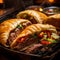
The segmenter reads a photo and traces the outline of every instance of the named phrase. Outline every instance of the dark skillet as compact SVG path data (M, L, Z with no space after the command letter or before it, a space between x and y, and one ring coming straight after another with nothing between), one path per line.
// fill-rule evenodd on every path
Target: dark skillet
M11 56L15 58L20 58L24 60L26 58L28 60L33 59L31 60L36 59L34 60L41 59L49 59L54 57L60 50L59 51L60 46L59 48L60 44L58 44L58 46L56 48L57 50L52 53L53 54L47 55L49 54L42 55L30 54L26 53L13 50L9 48L7 48L0 44L0 53L6 55L4 56L9 56L7 57L11 58ZM2 22L2 21L1 20L1 22ZM57 48L58 48L59 49L57 49ZM49 52L48 51L48 53L49 53Z
M42 55L30 54L26 53L13 50L9 48L5 47L4 46L0 44L0 54L2 54L10 58L12 57L15 58L19 57L17 58L21 59L19 58L24 59L26 57L27 60L28 58L28 60L33 58L42 59L39 57L42 57ZM0 24L1 23L5 20L0 20ZM15 57L15 56L16 56L17 57ZM48 56L48 58L49 58L49 57ZM23 57L24 57L24 58L23 58Z
M56 47L56 49L58 50L54 51L51 55L50 52L48 52L50 55L47 55L47 52L45 55L41 55L31 54L26 53L13 50L5 47L0 44L0 53L5 55L6 56L10 58L12 57L15 58L23 59L24 60L25 56L26 58L26 59L30 60L30 59L34 60L32 59L37 59L35 60L39 59L37 60L42 59L49 59L47 60L52 59L53 59L56 54L58 54L59 51L60 53L60 48L59 50L60 46L59 48L60 45L60 44L58 44L59 46Z

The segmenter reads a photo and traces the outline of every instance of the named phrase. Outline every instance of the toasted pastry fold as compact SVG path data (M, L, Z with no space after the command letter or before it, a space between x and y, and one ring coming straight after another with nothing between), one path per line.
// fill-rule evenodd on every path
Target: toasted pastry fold
M20 35L19 33L19 35L12 43L10 47L13 48L15 47L13 46L16 46L18 40L22 37L33 34L36 32L36 33L40 32L44 30L49 30L55 33L57 33L57 32L54 26L46 24L45 25L41 24L33 24L29 26L24 29L21 33Z
M59 30L60 30L60 14L54 14L56 15L49 16L45 22L45 23L50 24L54 26Z
M7 46L6 44L7 42L7 40L11 31L15 29L20 23L22 24L23 23L30 22L31 24L31 22L25 19L10 19L8 20L7 20L1 23L0 26L0 42L2 45Z
M21 12L20 11L17 15L17 18L24 18L22 17L25 13L26 15L25 14L25 18L27 14L28 15L33 17L35 19L31 20L31 22L35 23L33 22L38 23L43 23L45 19L46 21L47 17L47 16L43 13L33 10L26 10ZM30 18L29 16L28 20Z

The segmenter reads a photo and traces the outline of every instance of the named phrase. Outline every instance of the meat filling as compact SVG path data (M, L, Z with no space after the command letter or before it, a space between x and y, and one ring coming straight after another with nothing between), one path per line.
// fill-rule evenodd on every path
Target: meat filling
M25 13L21 15L21 18L27 19L31 21L31 22L35 24L36 23L37 23L34 17L29 15Z
M10 32L9 37L7 41L7 45L10 45L12 41L16 39L16 37L20 34L23 29L26 29L24 28L31 24L30 22L26 22L28 23L23 23L18 25L14 30Z
M44 46L42 48L40 48L40 51L45 51L49 49L44 48L44 47L47 47L48 45L50 45L50 44L56 44L59 41L59 37L58 34L55 33L54 32L48 31L46 30L46 31L42 31L38 33L34 33L33 35L28 35L28 36L26 36L19 39L19 38L17 42L18 42L17 46L16 45L14 49L19 50L19 51L23 51L27 53L33 53L34 51L37 50L39 47ZM33 46L30 46L30 45L34 44ZM30 47L29 46L30 46Z
M32 44L37 43L38 43L37 39L33 38L34 37L27 35L29 36L23 37L17 41L17 45L13 48L16 50L20 50L19 51L24 48Z

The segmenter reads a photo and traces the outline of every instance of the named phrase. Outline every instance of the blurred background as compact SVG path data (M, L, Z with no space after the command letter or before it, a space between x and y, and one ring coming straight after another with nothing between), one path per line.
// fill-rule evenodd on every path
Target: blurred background
M16 7L14 8L24 6L25 7L33 4L37 5L41 5L45 7L53 5L55 6L59 6L60 8L60 0L0 0L0 8L5 8L14 7L12 6Z
M14 18L16 13L17 15L17 12L25 9L30 6L39 6L43 8L47 7L54 6L60 7L60 0L0 0L0 20L4 19L3 18L12 16L13 14ZM10 16L6 16L9 15L10 15ZM42 9L41 8L41 10L42 10Z

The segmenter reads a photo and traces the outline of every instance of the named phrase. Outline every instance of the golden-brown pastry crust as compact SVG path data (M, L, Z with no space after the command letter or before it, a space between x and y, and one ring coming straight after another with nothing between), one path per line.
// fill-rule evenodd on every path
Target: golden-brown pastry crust
M17 25L19 25L21 23L30 22L31 24L31 22L25 19L10 19L8 20L7 20L1 23L0 26L0 43L4 45L5 47L6 45L6 43L9 36L9 33L17 27Z
M34 24L32 25L31 25L25 28L22 32L12 43L10 47L13 48L14 46L17 42L16 41L22 37L23 37L30 34L34 34L35 32L39 32L43 30L48 30L52 31L56 33L57 32L54 26L46 24L47 25L39 24Z
M40 12L33 10L27 10L20 12L17 14L17 18L21 18L21 15L25 13L33 17L35 18L33 19L35 19L37 23L43 23L45 19L46 21L47 17L45 14L44 14Z
M50 24L54 26L59 30L60 30L60 14L54 14L56 15L49 16L46 21L45 23Z

